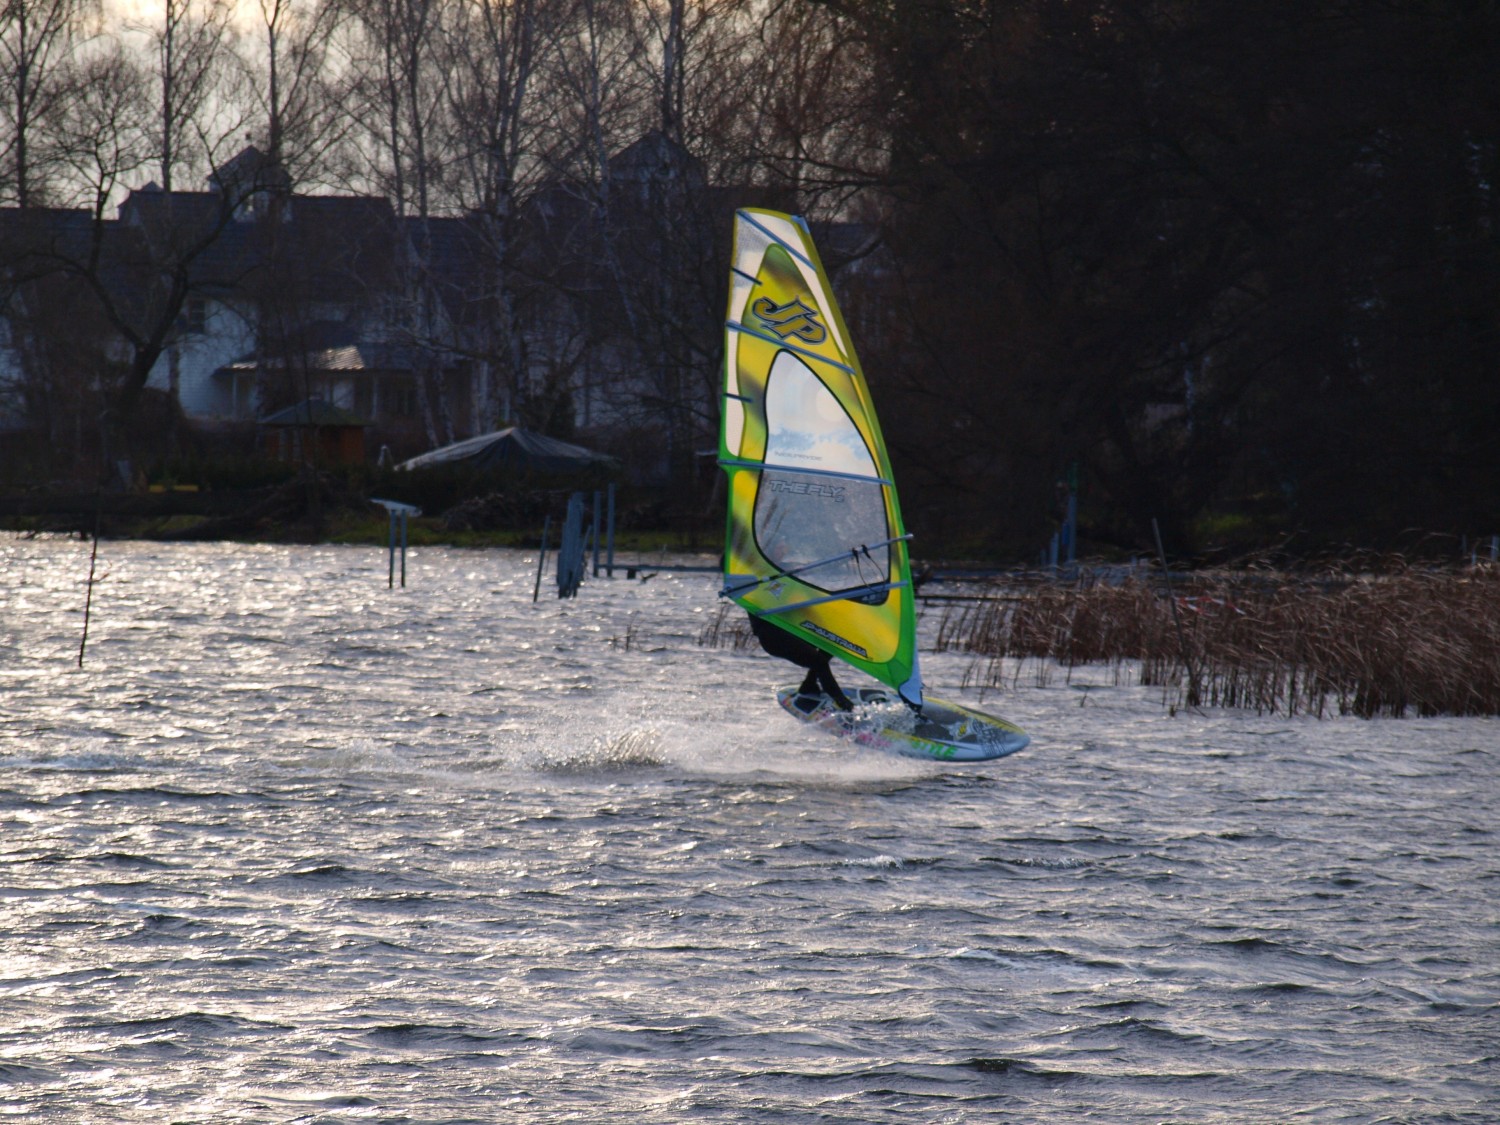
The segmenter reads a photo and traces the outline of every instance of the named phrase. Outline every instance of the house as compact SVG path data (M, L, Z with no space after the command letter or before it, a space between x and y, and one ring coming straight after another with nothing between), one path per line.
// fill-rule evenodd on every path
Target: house
M245 421L315 395L366 418L381 431L382 440L398 445L423 444L426 432L448 437L472 427L472 391L447 303L425 299L414 266L413 221L398 218L386 199L360 196L304 196L286 192L283 177L262 173L269 186L251 192L193 268L194 285L171 341L150 377L150 385L173 394L189 418L202 423ZM219 183L255 167L259 154L249 148L215 177L213 190L201 193L133 191L122 206L119 221L152 230L160 225L159 211L198 216L200 226L220 204Z
M130 355L127 331L144 340L160 329L163 343L145 385L169 397L200 430L236 426L316 395L369 419L382 442L413 451L474 431L474 405L468 361L449 302L426 291L461 286L464 280L435 276L429 263L416 264L414 221L398 217L387 200L372 196L299 196L288 191L285 177L251 147L215 173L206 192L163 191L154 184L129 192L115 217L96 224L86 211L0 210L0 324L0 418L22 426L46 387L71 380L102 389ZM71 303L96 305L87 346L63 347L72 325L38 318L65 290ZM102 250L96 265L91 261L89 240L96 235ZM42 356L30 345L41 338L56 355ZM451 225L459 220L433 219L424 227ZM174 284L181 304L171 317Z
M734 209L748 205L786 208L789 201L765 189L711 184L693 154L661 132L651 132L610 157L601 177L557 177L541 185L512 215L400 216L383 197L295 194L284 172L251 146L214 172L203 192L133 189L112 218L96 225L85 211L0 213L0 275L11 278L0 306L0 425L36 418L40 402L57 387L77 384L77 418L98 417L101 396L133 354L119 323L166 329L146 382L200 431L250 429L258 420L314 398L369 423L369 448L388 446L397 459L516 422L556 437L583 436L611 451L632 453L635 476L662 479L688 471L716 419L724 285ZM112 318L88 307L92 291L79 266L94 235L103 249L102 265L90 278L112 303ZM870 232L841 228L829 241L857 257Z

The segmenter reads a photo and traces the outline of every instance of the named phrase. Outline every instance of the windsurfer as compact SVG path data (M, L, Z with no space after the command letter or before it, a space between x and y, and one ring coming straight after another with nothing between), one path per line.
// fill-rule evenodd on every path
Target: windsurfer
M825 694L840 710L851 711L855 706L843 691L833 675L829 655L808 642L752 613L749 618L752 632L768 654L791 662L809 670L798 692L807 695Z

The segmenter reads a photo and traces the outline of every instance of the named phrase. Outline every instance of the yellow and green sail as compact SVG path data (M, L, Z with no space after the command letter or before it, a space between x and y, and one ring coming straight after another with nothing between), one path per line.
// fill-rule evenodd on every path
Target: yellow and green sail
M729 479L724 593L746 609L875 677L918 706L923 697L915 641L915 612L906 539L889 461L867 385L824 270L803 219L771 211L745 208L736 214L728 309L719 461Z

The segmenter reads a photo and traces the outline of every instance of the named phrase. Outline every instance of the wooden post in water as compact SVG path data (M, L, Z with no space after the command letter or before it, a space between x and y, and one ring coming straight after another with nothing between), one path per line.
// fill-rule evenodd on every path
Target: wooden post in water
M77 667L83 667L91 614L92 596L95 583L95 577L102 513L102 485L95 498L95 515L83 621L83 627L77 659Z
M607 559L606 572L609 578L613 578L615 539L615 485L612 481L608 486L607 497L608 510L607 515ZM1496 541L1500 541L1499 536Z
M602 495L599 490L595 490L593 494L591 535L592 539L592 576L597 579L600 569L600 537L601 503Z
M537 602L546 553L550 528L550 512L545 517L543 527L533 594L533 603Z

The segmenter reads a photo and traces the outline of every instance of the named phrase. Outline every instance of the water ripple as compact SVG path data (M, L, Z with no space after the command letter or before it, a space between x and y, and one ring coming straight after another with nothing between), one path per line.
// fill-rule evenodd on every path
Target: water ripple
M1500 764L1493 720L1292 721L1239 714L1170 717L1153 694L1121 686L1106 669L1082 709L1071 686L1023 688L992 704L1034 731L1034 748L1000 764L966 768L894 758L824 739L779 714L768 690L789 673L760 655L695 645L715 601L712 577L661 572L650 583L591 579L575 601L530 600L536 556L512 551L413 550L406 590L386 589L383 552L363 548L108 543L86 668L75 668L83 544L0 538L0 1116L37 1122L678 1121L872 1123L1011 1121L1490 1122L1500 1097L1500 914L1496 910ZM964 659L923 652L934 684L959 685Z

